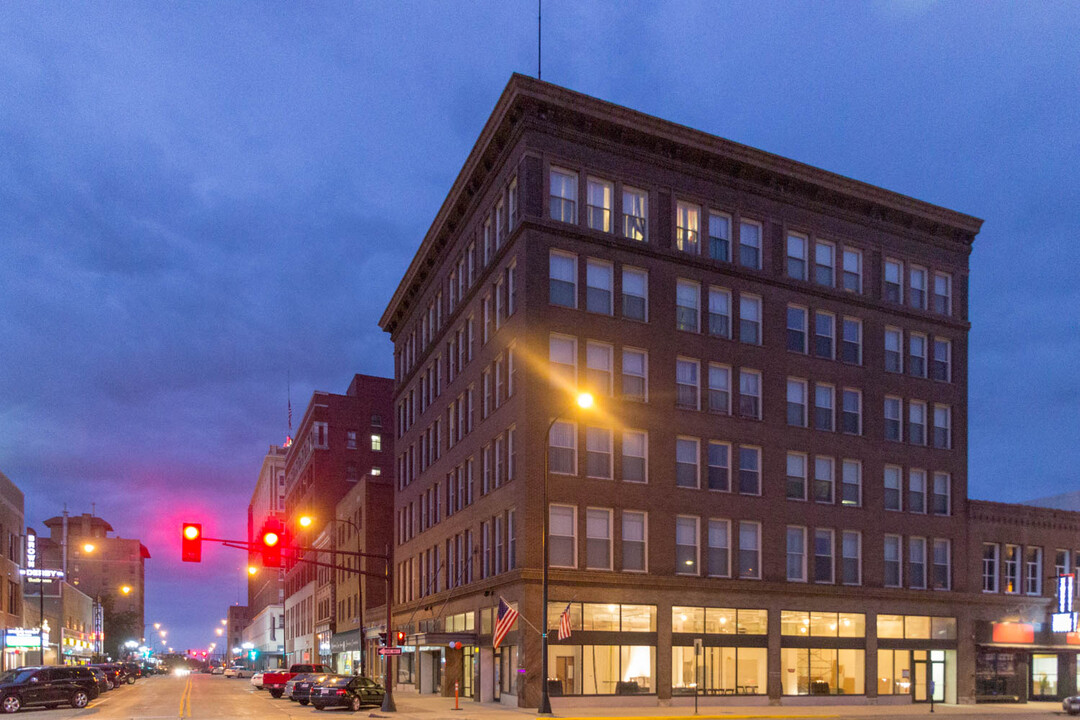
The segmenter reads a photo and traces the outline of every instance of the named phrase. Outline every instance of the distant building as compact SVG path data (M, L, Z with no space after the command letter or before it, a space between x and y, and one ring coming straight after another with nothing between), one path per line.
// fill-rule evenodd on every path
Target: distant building
M91 661L95 654L93 619L95 602L90 597L68 582L45 582L45 598L38 598L38 584L28 584L23 617L20 624L25 628L38 629L41 621L42 599L47 632L44 660L41 659L40 645L35 643L15 648L19 658L17 665L40 664L85 664Z
M335 514L338 503L363 476L391 476L393 469L392 379L357 374L344 395L322 392L314 393L297 430L295 443L288 450L285 473L285 521L290 533L303 545L311 547ZM335 622L331 616L336 604L336 589L325 574L322 623L315 622L319 608L316 603L315 588L318 572L315 566L286 559L285 579L286 664L316 661L322 642L328 660ZM312 518L313 524L305 531L298 523L303 515Z
M22 564L23 551L24 513L24 497L22 492L7 476L0 472L0 621L3 625L1 632L5 633L9 630L24 626L22 581L19 570ZM5 644L0 659L0 671L25 665L25 653L19 648L10 647Z
M1080 491L1070 492L1026 501L1021 504L1046 508L1073 511L1080 511Z
M243 663L246 650L242 647L244 642L243 634L251 619L250 609L246 606L240 605L229 605L226 618L225 651L221 654L231 662Z
M244 641L252 644L257 652L256 665L261 668L277 667L281 664L284 648L284 582L282 569L260 569L256 553L250 559L253 566L259 569L248 577L248 604L250 621L243 634ZM256 542L262 527L271 518L284 520L285 500L285 463L288 447L271 445L263 461L248 509L248 542Z

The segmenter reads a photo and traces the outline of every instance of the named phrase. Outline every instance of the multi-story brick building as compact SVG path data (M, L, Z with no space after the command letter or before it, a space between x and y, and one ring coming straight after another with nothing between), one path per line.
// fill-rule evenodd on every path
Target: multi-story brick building
M23 566L24 520L24 494L7 476L0 472L0 621L6 634L7 630L23 627L23 585L19 570ZM26 665L25 652L19 648L4 645L0 659L0 671Z
M330 542L338 503L365 475L393 477L392 379L357 374L344 395L321 392L314 393L298 428L295 442L290 446L285 461L285 497L284 520L289 533L303 547L314 547L321 534ZM330 661L332 636L335 628L336 587L327 572L320 577L317 566L285 557L285 663ZM303 515L312 519L311 525L306 529L298 522ZM317 559L313 552L309 559Z
M510 81L380 321L395 345L397 450L395 623L410 634L398 677L423 692L449 692L457 680L467 695L535 707L541 692L542 513L550 517L550 627L567 610L574 634L550 645L547 689L555 696L639 695L652 703L695 692L777 702L788 696L859 696L897 702L928 700L932 676L938 700L974 699L975 615L966 604L983 591L969 573L967 443L968 257L981 220L518 75ZM491 632L500 596L524 617L495 651ZM594 411L574 411L573 394L587 388L597 397ZM913 629L895 637L895 617Z

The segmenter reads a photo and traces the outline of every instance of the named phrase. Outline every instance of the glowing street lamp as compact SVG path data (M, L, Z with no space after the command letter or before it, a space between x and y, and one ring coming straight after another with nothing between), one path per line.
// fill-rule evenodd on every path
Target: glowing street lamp
M167 634L167 631L163 630L161 630L160 632L159 630L159 635L161 638L165 638Z
M88 542L83 545L84 552L88 553L92 553L97 547L93 544Z
M220 621L223 626L227 626L227 619L221 619L221 621Z
M223 629L219 627L215 629L216 635L220 637L221 636L223 635Z
M311 516L305 515L299 518L298 522L301 527L308 528L313 524L314 520Z
M160 630L161 628L161 624L159 621L158 623L154 623L153 626L155 630Z
M250 565L247 569L248 574L253 576L257 574L258 573L258 569L255 565Z
M122 586L121 586L120 590L122 594L127 595L131 593L133 588L129 585L124 585Z

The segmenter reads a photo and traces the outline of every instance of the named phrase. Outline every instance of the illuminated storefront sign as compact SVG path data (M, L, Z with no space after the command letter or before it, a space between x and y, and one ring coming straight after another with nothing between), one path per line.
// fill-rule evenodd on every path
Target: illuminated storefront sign
M996 643L1023 644L1030 644L1034 642L1034 626L1028 623L1018 623L1012 622L996 623L992 623L992 641Z
M36 628L25 628L18 627L14 628L8 628L5 632L4 640L6 648L39 648L41 645L41 632Z
M1064 574L1057 577L1057 611L1051 615L1051 630L1056 633L1071 633L1077 631L1077 614L1074 610L1075 578L1073 574Z

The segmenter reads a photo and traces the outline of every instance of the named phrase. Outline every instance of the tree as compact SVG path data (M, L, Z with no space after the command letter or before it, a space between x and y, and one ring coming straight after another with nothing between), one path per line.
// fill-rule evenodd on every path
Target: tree
M139 614L134 611L116 611L115 606L115 599L111 594L100 597L103 610L103 632L104 636L103 651L106 655L115 658L121 657L123 650L123 643L132 639L138 641L142 636L143 629Z

